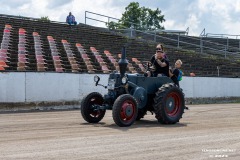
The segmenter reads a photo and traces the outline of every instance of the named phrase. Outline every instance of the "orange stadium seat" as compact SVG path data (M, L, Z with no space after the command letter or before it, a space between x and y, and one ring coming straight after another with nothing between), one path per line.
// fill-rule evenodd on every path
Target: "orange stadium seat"
M12 26L8 24L6 24L5 27L5 29L12 29Z
M26 71L26 68L24 67L17 67L17 70L20 71Z
M46 64L47 64L44 59L37 59L37 63Z
M26 65L26 64L22 62L18 62L17 65L19 67L29 67L27 66Z
M2 67L6 67L4 68L9 67L6 63L5 61L0 61L0 66Z
M0 66L0 71L4 71L6 69L4 67Z
M56 72L64 72L64 68L55 68Z
M7 54L3 53L0 52L0 57L5 57L3 58L9 59L10 58Z
M9 62L7 58L4 57L0 57L0 61L7 62Z

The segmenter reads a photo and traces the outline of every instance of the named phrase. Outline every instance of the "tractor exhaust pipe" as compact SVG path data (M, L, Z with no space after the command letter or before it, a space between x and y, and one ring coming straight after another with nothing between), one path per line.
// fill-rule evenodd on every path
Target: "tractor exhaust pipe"
M128 63L127 59L126 58L126 50L125 45L122 49L121 59L120 59L118 63L119 65L121 77L123 77L125 74Z

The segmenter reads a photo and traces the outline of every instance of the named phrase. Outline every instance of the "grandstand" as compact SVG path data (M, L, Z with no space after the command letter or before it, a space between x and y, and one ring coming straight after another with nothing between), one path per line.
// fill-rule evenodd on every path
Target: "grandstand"
M133 73L142 73L145 71L143 65L148 61L155 52L156 42L144 39L134 38L129 38L121 34L105 29L82 24L75 26L70 26L64 23L54 22L43 22L38 19L5 15L0 15L0 35L1 49L0 70L3 72L57 72L80 73L108 73L114 70L119 70L117 62L120 56L122 46L127 44L127 58L129 62L128 68L128 72ZM215 76L228 77L240 77L240 61L233 61L233 60L207 54L200 54L196 52L196 47L185 44L180 44L184 48L174 47L173 42L168 40L169 38L173 39L179 38L175 35L163 35L168 38L157 39L157 41L166 45L167 52L171 67L177 59L183 60L183 72L188 76L192 71L197 76L211 77ZM188 39L186 35L184 40L194 42ZM211 38L206 39L211 40Z

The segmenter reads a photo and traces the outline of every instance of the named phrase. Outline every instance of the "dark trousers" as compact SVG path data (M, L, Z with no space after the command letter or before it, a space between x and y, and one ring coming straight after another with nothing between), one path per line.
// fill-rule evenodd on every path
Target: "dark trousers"
M77 24L76 20L75 22L68 22L69 25L77 25Z

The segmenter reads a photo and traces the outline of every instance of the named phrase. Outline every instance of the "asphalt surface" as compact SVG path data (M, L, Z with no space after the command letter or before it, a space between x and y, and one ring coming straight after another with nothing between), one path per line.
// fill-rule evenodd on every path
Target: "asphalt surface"
M135 123L131 127L123 128L116 126L112 118L111 111L107 111L106 115L100 123L96 124L88 124L82 118L79 110L69 111L39 112L13 113L4 113L0 114L0 160L13 160L44 159L48 160L53 159L73 159L88 160L86 159L99 160L107 159L116 160L153 160L157 159L166 160L172 160L227 159L240 160L240 104L215 104L213 105L187 105L191 109L184 113L183 117L179 123L174 125L164 125L157 123L155 117L149 113L143 120Z

